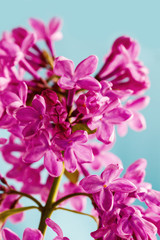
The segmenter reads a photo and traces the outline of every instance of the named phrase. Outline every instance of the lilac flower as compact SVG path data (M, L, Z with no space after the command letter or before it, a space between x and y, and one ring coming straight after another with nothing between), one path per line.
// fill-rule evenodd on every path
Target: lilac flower
M23 235L22 240L42 240L43 238L43 237L42 233L38 230L36 229L26 228L24 231ZM4 239L5 240L20 240L20 239L17 234L14 233L14 232L7 228L4 228L2 231L2 235Z
M45 120L46 114L45 116L46 109L46 105L43 97L38 95L36 95L33 100L32 102L32 106L22 107L17 110L16 115L17 120L18 120L23 127L24 124L23 134L25 138L31 137L32 136L36 134L39 129L43 126Z
M61 228L60 228L58 224L57 224L52 220L48 218L47 218L45 222L46 222L47 225L51 228L52 228L53 231L57 233L58 236L53 239L54 240L69 240L69 238L65 237L63 237L63 233Z
M113 89L119 89L121 90L130 89L132 90L134 94L136 94L147 89L150 85L147 74L148 74L148 69L144 66L143 66L141 62L137 60L137 57L139 53L139 46L137 42L130 38L125 36L122 36L115 40L112 47L110 54L106 57L104 65L97 75L96 78L100 80L107 80L111 81L113 85Z
M55 62L55 66L54 70L55 74L56 74L61 77L58 82L58 85L63 89L65 89L70 90L75 88L76 87L83 88L81 89L93 90L98 91L101 87L100 83L94 78L90 76L96 69L98 61L97 57L94 55L90 56L79 63L75 70L74 69L74 65L72 61L63 57L58 57Z
M60 175L62 170L62 164L63 158L62 160L62 155L58 149L53 145L51 143L49 139L48 133L44 130L41 130L33 137L28 141L26 150L22 157L23 161L27 163L32 163L38 161L44 156L44 165L47 170L49 173L51 175L56 177Z
M51 19L48 25L49 26L45 26L43 22L40 20L32 18L29 21L30 24L34 29L36 33L38 39L42 39L45 40L48 47L51 52L52 56L56 55L54 53L54 51L52 46L52 42L59 40L62 38L62 33L60 31L62 23L61 19L55 17Z
M112 148L113 144L107 144L109 145L94 142L93 144L90 144L94 156L94 160L93 162L88 164L88 167L90 167L94 170L99 170L103 167L105 167L110 164L117 164L122 165L122 163L121 161L116 155L108 151Z
M74 172L77 168L77 164L92 162L93 160L93 154L91 149L90 146L85 145L84 143L86 143L88 139L88 135L86 131L79 130L75 132L68 137L68 139L64 139L55 138L55 141L58 146L61 147L62 150L64 150L64 160L65 166L67 171L72 172Z
M118 178L122 170L122 167L118 165L111 164L106 167L106 168L102 173L100 177L96 175L91 175L81 180L80 184L87 193L92 193L94 197L95 195L96 202L102 209L108 211L112 209L114 200L113 192L117 192L128 193L132 192L136 190L136 186L133 183L126 179L120 178Z
M150 100L148 96L142 96L144 97L140 97L134 100L130 100L126 103L124 107L130 111L132 112L133 116L131 119L126 122L122 123L121 122L118 126L118 132L120 136L125 136L127 132L127 125L129 125L129 127L135 131L141 131L145 129L146 127L146 122L144 116L140 113L138 111L144 108L149 104L149 100Z
M116 124L120 124L122 122L126 121L132 117L132 116L131 112L124 108L119 106L120 102L119 103L119 99L114 96L113 98L112 96L106 105L105 108L101 108L104 110L99 109L101 110L97 111L96 116L92 117L87 123L91 130L93 130L97 128L96 135L97 139L100 141L101 141L106 144L109 144L113 142L115 137L114 129L114 125Z
M121 211L121 215L122 217L119 222L118 224L117 231L119 235L120 236L128 239L130 237L134 235L136 238L137 239L143 240L147 239L152 240L156 240L157 238L156 239L157 228L150 222L142 218L140 211L136 210L132 207L126 207Z

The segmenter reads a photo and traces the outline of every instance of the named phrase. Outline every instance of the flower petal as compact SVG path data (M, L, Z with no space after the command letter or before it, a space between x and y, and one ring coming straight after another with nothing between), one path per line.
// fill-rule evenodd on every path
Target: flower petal
M16 112L16 117L22 124L29 123L33 121L37 120L37 119L39 116L38 112L32 107L28 106L29 107L20 107Z
M62 24L62 20L60 18L54 17L50 20L48 27L50 37L53 33L54 34L59 30L60 30Z
M59 237L63 238L63 234L62 230L59 226L59 225L54 222L54 221L49 218L48 217L45 221L47 225L51 228L52 228L53 231L56 232Z
M140 97L134 100L129 100L126 105L127 108L131 110L138 111L144 108L148 105L150 100L149 96L144 96Z
M32 47L36 40L36 38L34 34L35 33L30 33L30 35L29 33L23 41L22 44L21 49L23 53L26 53L29 48Z
M94 158L91 147L86 145L79 144L75 144L74 147L74 153L78 161L78 162L83 163L89 163L93 161L94 159Z
M4 239L5 240L19 240L21 239L17 236L18 235L14 233L14 232L7 228L4 228L2 231L2 235Z
M44 23L40 20L32 18L31 19L30 17L29 22L32 27L33 28L35 29L38 39L45 39L46 35L46 32Z
M80 184L87 193L96 193L102 190L104 183L104 182L99 176L95 175L90 175L92 176L88 176L84 178L80 181Z
M61 77L58 82L59 87L63 89L70 90L74 88L75 86L75 82L72 81L72 79L65 77Z
M106 144L109 144L113 142L114 140L115 135L114 126L111 124L107 124L105 121L101 120L101 123L100 123L98 128L96 132L97 139L102 142Z
M110 192L109 188L103 188L101 192L100 193L99 199L100 203L101 206L103 210L108 211L110 211L112 209L113 205L113 195L111 191Z
M32 107L41 115L45 114L46 108L45 99L41 96L37 94L37 96L36 94L32 102Z
M118 124L127 120L130 118L131 118L132 114L129 110L126 109L121 107L118 107L114 109L113 110L108 112L105 115L105 119L106 117L107 121L113 124Z
M23 239L21 240L42 240L43 238L43 236L40 230L36 229L26 228L24 231L23 235Z
M60 175L62 171L62 162L58 161L56 154L51 150L49 150L45 153L44 160L44 165L47 170L51 176L56 177L60 176Z
M74 172L76 170L77 166L77 156L76 158L73 148L71 147L73 146L69 147L65 150L64 155L64 160L65 166L67 171L72 172Z
M101 89L101 86L99 82L94 78L90 76L85 76L87 77L84 77L78 80L77 83L77 84L80 88L89 90L98 91Z
M72 78L72 77L74 73L74 65L73 61L70 60L62 56L61 56L57 58L56 57L55 62L54 73L59 76L63 76L67 78Z
M121 165L117 164L110 164L110 166L109 164L103 172L102 171L101 177L106 183L106 184L113 181L114 179L118 178L123 169L123 167Z
M75 73L74 78L78 79L82 78L91 74L96 70L98 62L98 60L97 56L93 55L90 56L79 63L75 70Z
M135 112L132 119L128 122L129 125L131 129L133 129L135 131L141 131L145 129L146 129L146 122L144 117L141 113Z
M109 187L111 191L118 192L125 192L127 193L132 192L137 190L137 188L133 183L126 179L119 179L121 178L115 180L111 183L110 183Z

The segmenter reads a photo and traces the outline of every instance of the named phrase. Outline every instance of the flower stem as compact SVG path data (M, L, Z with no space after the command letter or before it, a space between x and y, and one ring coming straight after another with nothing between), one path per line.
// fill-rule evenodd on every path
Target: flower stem
M45 222L46 218L50 217L51 214L53 210L52 207L52 203L53 205L57 197L59 187L62 176L64 172L64 165L63 168L61 175L58 177L54 178L54 180L51 188L50 191L46 204L43 208L41 213L41 217L39 225L39 228L38 229L43 233L41 234L45 235L45 233L47 226Z
M12 189L8 192L6 193L9 194L16 194L21 196L24 197L31 199L33 201L41 208L44 207L42 205L37 199L30 195L22 192L17 191L13 189Z
M75 193L67 195L62 198L58 199L57 201L52 204L52 209L54 210L56 207L57 206L62 202L68 199L74 197L79 196L81 196L79 195L88 197L92 200L91 201L93 200L90 194L85 193L81 192L83 193Z

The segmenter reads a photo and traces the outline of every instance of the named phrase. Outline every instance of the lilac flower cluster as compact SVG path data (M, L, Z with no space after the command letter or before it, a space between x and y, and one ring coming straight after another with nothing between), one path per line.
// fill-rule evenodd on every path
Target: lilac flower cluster
M38 229L26 228L23 234L23 240L43 240L47 225L57 234L54 240L67 240L61 229L50 217L52 212L59 209L87 215L93 218L98 224L98 228L90 234L94 239L103 240L118 240L122 239L147 240L157 239L156 234L160 234L160 192L153 190L151 184L144 182L146 159L140 159L131 164L125 174L120 177L123 168L121 160L109 151L114 145L117 131L120 136L126 136L128 126L135 131L140 131L146 128L145 118L139 111L147 106L149 102L149 97L144 95L145 91L149 88L148 69L138 60L138 56L140 48L138 43L129 37L123 36L115 40L109 53L105 57L103 66L96 75L98 59L95 55L88 56L75 67L73 61L62 56L56 56L54 42L62 38L61 27L62 23L59 18L52 18L46 27L42 21L32 18L29 22L33 32L20 27L14 29L10 32L4 32L0 41L0 128L8 130L9 138L0 138L0 148L4 161L12 166L5 177L0 176L0 209L1 235L4 240L19 240L18 235L3 226L8 218L16 224L24 218L24 211L35 208L41 212L41 218ZM91 199L93 206L92 214L84 213L87 197ZM21 200L24 196L34 202L35 206L22 206ZM7 179L11 179L21 183L19 189L9 184ZM136 199L146 204L146 209L132 204ZM63 174L65 175L67 180L63 185L63 190L58 187ZM39 40L43 40L46 44L47 50L40 49ZM93 170L98 171L103 168L100 176L92 174ZM73 210L63 207L69 200ZM44 173L46 177L42 180Z

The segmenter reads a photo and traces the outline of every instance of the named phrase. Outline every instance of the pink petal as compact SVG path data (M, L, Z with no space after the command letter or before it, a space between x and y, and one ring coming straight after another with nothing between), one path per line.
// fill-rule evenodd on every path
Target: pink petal
M132 114L130 111L124 108L119 107L114 109L113 110L108 112L105 115L105 119L106 117L107 121L113 124L118 124L127 120L130 118L131 118Z
M31 122L36 121L39 116L38 112L32 107L28 106L29 107L20 107L16 112L16 117L20 122L25 124Z
M23 239L21 240L43 240L43 236L40 230L36 229L26 228L24 231L23 235Z
M99 201L101 206L103 210L108 211L110 211L112 209L113 205L113 195L111 191L107 188L103 188L101 192L100 191Z
M118 234L121 236L127 236L125 237L132 235L133 230L132 230L129 219L128 220L128 216L126 217L122 217L119 221L117 229Z
M60 29L62 24L62 20L56 17L55 17L51 19L49 23L48 28L49 34L50 36L56 32L60 30L58 29Z
M91 74L96 70L98 62L98 60L97 56L93 55L90 56L79 63L75 70L75 73L74 78L78 79L83 78Z
M44 160L44 165L47 170L51 176L56 177L60 176L60 175L62 171L62 162L58 161L56 154L53 154L55 153L51 150L49 150L45 153Z
M58 82L59 87L63 89L70 90L74 88L75 88L75 82L73 82L73 80L69 78L65 77L61 77Z
M36 38L34 34L32 33L30 33L30 35L29 33L23 41L22 44L21 49L23 53L26 53L29 49L30 48L32 47L36 40Z
M81 163L88 163L92 162L94 158L91 147L86 145L76 144L74 146L74 153L76 157L78 162Z
M48 150L49 146L48 140L45 133L43 131L41 134L41 132L35 136L31 139L30 143L27 148L24 155L22 156L24 157L22 157L25 162L30 163L35 162L41 159L44 155L47 150Z
M109 187L111 191L118 192L125 192L127 193L132 192L137 190L137 188L133 183L126 179L119 179L121 178L115 180L111 183L110 183Z
M80 184L87 193L96 193L102 190L104 183L105 183L99 176L95 175L90 175L92 176L88 176L84 178L80 181Z
M113 142L114 141L114 137L115 133L114 130L114 126L110 124L105 123L102 119L101 123L98 128L96 132L97 139L102 142L106 144L109 144Z
M36 94L32 102L32 107L36 110L37 110L38 113L43 115L44 113L45 115L46 108L45 99L41 96L37 94L37 96Z
M32 27L33 28L35 29L38 39L45 39L46 37L46 33L45 26L43 22L37 19L31 18L30 17L29 22Z
M121 173L123 169L122 166L121 166L118 164L110 164L110 166L109 164L103 172L102 171L101 177L106 183L107 185L110 181L111 183L114 179L118 178Z
M74 172L76 170L77 166L77 158L76 158L73 148L71 147L73 146L69 147L65 150L64 155L64 160L65 166L67 171L72 172Z
M128 124L129 124L130 128L134 130L135 131L141 131L145 129L146 129L146 122L144 117L141 113L135 112L132 119L130 120Z
M20 98L24 105L25 103L26 105L27 96L28 92L28 88L25 82L22 82L19 87L19 96Z
M27 125L26 126L23 130L22 133L25 139L26 138L27 139L28 138L35 135L37 132L40 126L40 121L38 120L36 121L32 123L32 122Z
M67 78L72 78L74 71L74 65L73 61L70 60L62 56L57 58L56 57L55 62L54 73L59 76L63 76Z
M117 131L120 137L124 137L127 133L128 131L128 127L126 123L121 123L117 125Z
M98 91L101 89L101 86L99 82L94 78L90 76L85 76L87 77L84 77L77 81L77 86L81 87L80 88L89 90Z
M21 239L17 236L18 235L14 233L14 232L7 228L4 228L2 231L2 235L4 239L5 240L19 240Z
M8 85L10 81L10 79L4 77L0 77L0 91L3 91Z
M131 100L127 102L126 107L130 109L131 110L138 111L144 108L148 105L150 100L149 96L144 96L139 98L138 98L134 100Z
M137 238L138 239L148 240L148 238L146 230L144 227L143 221L137 217L133 215L131 219L132 220L131 222L133 231L134 231Z
M88 141L88 135L86 131L80 130L75 131L71 136L71 139L68 141L72 140L73 142L77 142L84 143Z
M62 230L59 226L58 224L57 224L52 220L48 218L45 220L45 221L47 225L51 228L52 228L53 231L56 232L59 237L63 238L63 234Z

